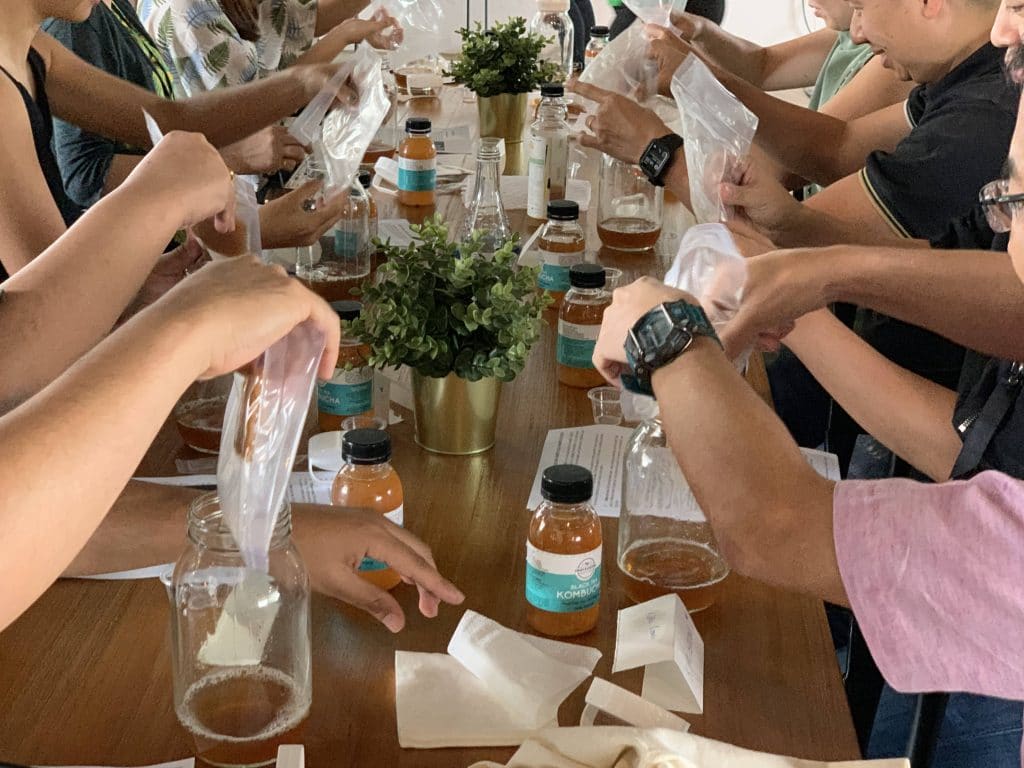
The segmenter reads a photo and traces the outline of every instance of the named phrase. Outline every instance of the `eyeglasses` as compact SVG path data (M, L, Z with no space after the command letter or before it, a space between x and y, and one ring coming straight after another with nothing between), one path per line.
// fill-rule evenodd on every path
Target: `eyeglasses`
M1005 233L1010 231L1014 215L1024 209L1024 194L1008 194L1009 181L1005 178L987 183L979 193L979 201L985 211L987 222L995 233Z

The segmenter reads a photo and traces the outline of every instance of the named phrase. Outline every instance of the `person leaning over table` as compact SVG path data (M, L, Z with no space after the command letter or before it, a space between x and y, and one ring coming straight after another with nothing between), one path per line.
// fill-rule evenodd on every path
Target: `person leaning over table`
M192 96L203 92L253 81L295 65L330 62L349 45L366 40L375 48L387 49L401 41L403 33L393 17L380 9L369 22L355 17L368 4L366 0L141 0L138 5L139 18L159 47L179 95Z
M142 112L149 112L164 131L186 129L201 131L216 145L227 145L300 108L316 95L338 68L334 64L297 67L259 82L182 101L171 101L91 67L39 29L45 18L84 20L95 7L90 0L8 0L0 35L0 124L5 139L0 144L0 159L9 181L0 189L0 280L23 267L57 239L81 213L81 208L68 198L51 148L52 114L97 135L110 137L138 148L151 145ZM260 208L261 224L265 248L310 244L337 219L345 202L341 194L310 213L302 205L316 188L310 185Z
M174 132L167 135L118 188L85 215L27 268L0 284L0 358L5 375L0 378L0 400L10 407L0 418L0 441L5 446L0 468L0 517L5 531L0 571L5 587L0 598L0 630L11 623L58 578L169 561L181 550L187 505L196 493L127 482L179 396L194 379L218 376L246 364L301 322L313 322L326 339L318 375L333 374L339 333L336 315L327 304L277 268L247 256L205 266L97 344L74 329L85 325L99 338L131 294L129 269L137 284L147 272L131 262L152 263L175 230L211 218L220 231L233 227L234 188L224 161L201 136ZM420 612L434 617L440 602L461 603L463 595L436 571L429 549L411 534L370 512L294 505L294 537L308 565L313 587L366 609L394 632L402 628L405 616L393 597L358 578L355 570L365 555L387 562L420 590ZM74 271L73 264L83 254L95 255ZM137 226L121 226L128 215Z

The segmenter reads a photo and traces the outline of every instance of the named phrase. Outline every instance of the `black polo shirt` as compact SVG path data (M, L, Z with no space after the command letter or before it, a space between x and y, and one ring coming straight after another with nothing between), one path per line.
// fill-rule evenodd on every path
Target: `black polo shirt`
M911 130L892 152L875 151L868 157L860 178L874 203L896 232L905 237L931 239L943 234L949 221L963 215L976 202L978 190L986 183L999 177L1008 149L1016 118L1019 94L1006 80L1003 71L1003 52L986 43L941 80L915 88L904 105Z

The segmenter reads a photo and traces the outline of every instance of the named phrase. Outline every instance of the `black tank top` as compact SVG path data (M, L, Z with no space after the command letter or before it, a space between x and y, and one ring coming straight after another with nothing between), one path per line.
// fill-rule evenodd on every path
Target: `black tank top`
M0 69L15 85L22 97L30 122L37 159L51 194L64 220L66 227L72 225L82 213L82 209L78 206L66 195L58 164L52 151L51 145L53 130L52 118L45 88L46 73L45 64L40 54L31 47L28 56L28 62L32 75L36 95L35 100L27 89L1 66ZM0 281L7 279L8 275L0 264Z

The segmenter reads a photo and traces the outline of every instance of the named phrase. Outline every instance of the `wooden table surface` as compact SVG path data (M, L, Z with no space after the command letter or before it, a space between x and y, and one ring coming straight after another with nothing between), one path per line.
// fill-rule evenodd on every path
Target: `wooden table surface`
M191 755L191 739L176 721L172 704L167 599L157 580L129 582L62 581L49 590L19 621L0 634L0 759L39 765L144 765ZM523 546L529 515L526 503L547 429L591 423L586 392L558 385L554 372L554 332L548 323L523 375L503 389L497 447L482 456L465 458L434 456L414 446L410 421L393 426L394 463L406 486L406 526L432 546L439 568L468 594L466 605L512 628L526 631ZM688 717L697 733L751 748L815 759L854 759L858 750L821 603L732 575L718 603L694 618L706 647L705 715ZM393 651L443 652L463 610L444 607L437 619L426 621L415 612L415 591L402 585L395 592L411 620L397 637L360 612L320 596L313 599L314 699L304 738L309 766L465 766L479 759L507 760L513 749L401 750L395 723ZM617 610L628 605L615 561L617 521L605 518L605 582L598 628L575 640L603 651L595 674L639 692L640 670L611 675ZM655 254L641 257L600 252L601 262L622 268L630 276L664 273L688 218L680 205L667 206L667 231ZM436 125L476 124L474 105L465 103L458 91L446 91L441 100L415 101L416 111L433 116ZM142 475L174 475L174 458L184 450L173 424L166 424L139 470ZM579 723L586 682L563 704L558 717L563 726ZM381 215L414 218L423 212L402 210L380 196ZM448 195L439 204L453 221L462 217L461 202ZM596 253L598 244L593 213L586 225ZM522 211L513 213L513 227L528 232ZM596 159L590 155L584 174L596 181Z

